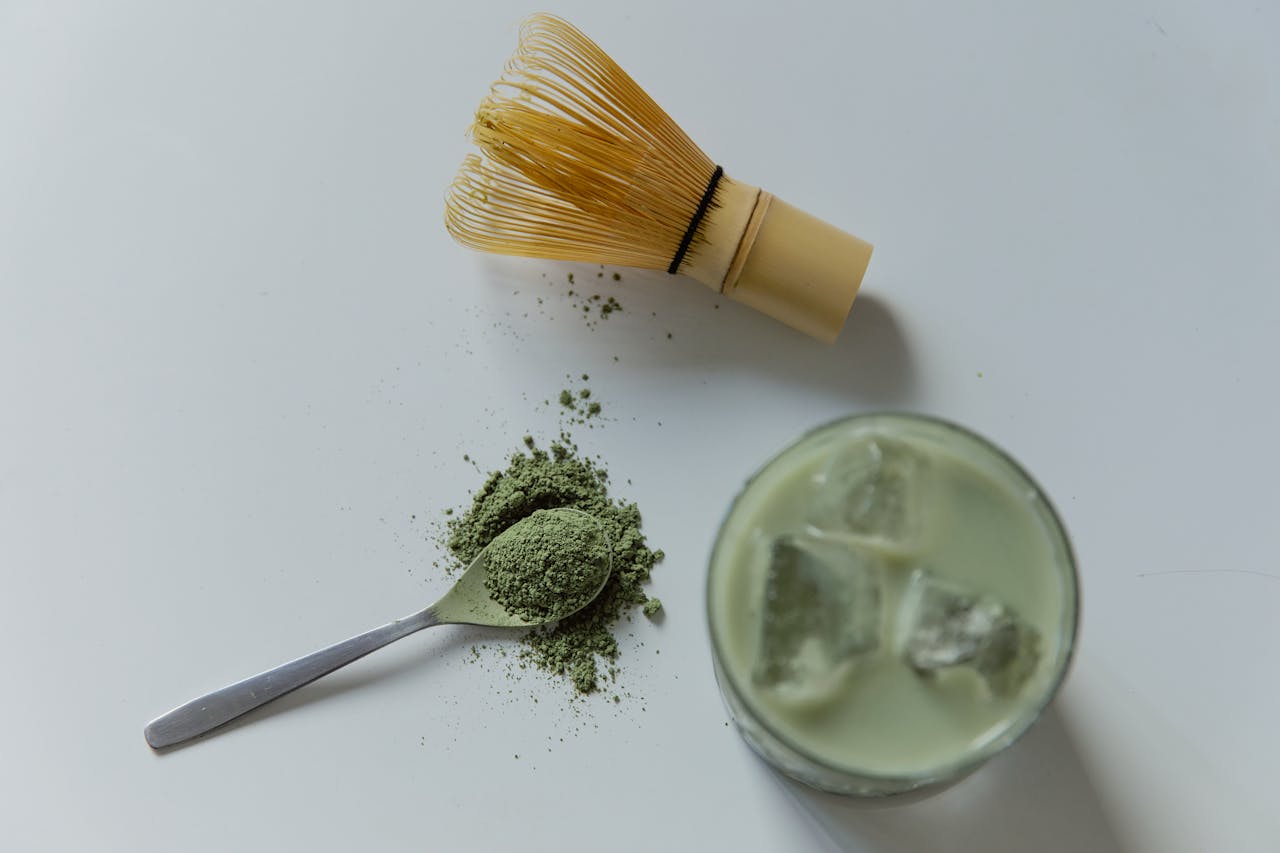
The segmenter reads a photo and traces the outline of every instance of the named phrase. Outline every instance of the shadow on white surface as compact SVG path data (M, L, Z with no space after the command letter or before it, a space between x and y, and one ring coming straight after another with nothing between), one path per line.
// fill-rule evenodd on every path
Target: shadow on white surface
M545 294L545 313L561 318L535 329L534 321L507 316L524 332L539 336L550 335L606 364L619 355L630 371L677 371L685 377L693 366L701 377L727 373L767 377L790 386L805 386L864 404L886 406L907 405L915 395L915 367L905 330L883 297L864 289L855 301L842 333L834 344L821 343L683 277L649 270L623 269L621 282L597 277L598 268L590 265L532 261L485 255L480 259L496 310L509 310L512 291ZM625 306L615 319L588 327L576 313L578 305L593 305L592 297L619 296Z
M835 849L857 853L1047 853L1120 853L1124 848L1055 704L1017 744L963 781L931 798L903 805L870 803L820 793L778 775L779 784L827 833Z
M830 366L819 371L835 388L848 391L868 401L883 403L903 402L913 396L915 382L914 366L903 329L886 303L872 293L858 296L840 339L833 345Z
M872 294L862 294L856 300L840 337L832 345L816 341L742 306L726 303L716 324L714 333L676 341L673 356L682 370L690 364L704 365L710 372L723 368L768 377L785 384L814 387L829 394L867 404L890 405L905 404L915 396L915 368L905 332L887 302Z

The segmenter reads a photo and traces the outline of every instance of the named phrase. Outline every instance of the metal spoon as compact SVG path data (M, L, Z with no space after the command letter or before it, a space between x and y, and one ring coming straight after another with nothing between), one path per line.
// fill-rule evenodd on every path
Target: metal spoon
M342 667L386 645L425 628L443 624L464 624L499 627L532 627L569 616L595 599L603 589L612 570L611 547L607 532L593 515L573 509L562 508L549 511L580 516L595 524L605 545L606 561L599 585L590 598L578 606L547 619L528 621L509 612L489 595L484 583L487 572L487 555L492 543L480 552L452 588L436 603L416 613L294 660L191 701L157 718L147 725L144 732L147 743L154 749L171 746L201 735ZM506 535L506 530L493 541Z

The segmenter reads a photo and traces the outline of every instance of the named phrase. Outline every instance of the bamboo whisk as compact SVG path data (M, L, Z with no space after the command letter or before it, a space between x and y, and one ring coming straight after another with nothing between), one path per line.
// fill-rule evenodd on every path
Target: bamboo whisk
M469 134L481 153L468 155L446 198L446 226L456 241L473 248L494 253L637 267L682 273L815 337L831 342L838 335L862 280L873 247L797 209L757 187L732 179L710 159L624 70L586 36L561 18L539 13L524 21L515 53L478 108Z

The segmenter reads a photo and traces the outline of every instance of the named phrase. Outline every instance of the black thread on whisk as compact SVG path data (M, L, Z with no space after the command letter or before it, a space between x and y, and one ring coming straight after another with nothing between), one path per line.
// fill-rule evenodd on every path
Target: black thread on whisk
M708 210L718 184L724 173L723 167L717 165L689 225L667 270L668 274L676 274L691 244L698 227Z

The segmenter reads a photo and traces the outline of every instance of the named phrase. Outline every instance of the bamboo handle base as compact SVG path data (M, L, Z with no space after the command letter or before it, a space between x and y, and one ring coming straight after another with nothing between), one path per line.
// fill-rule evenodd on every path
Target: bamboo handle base
M717 194L715 211L707 216L704 245L685 271L706 285L821 341L832 342L838 337L860 287L872 253L872 245L817 218L760 189L725 177Z

